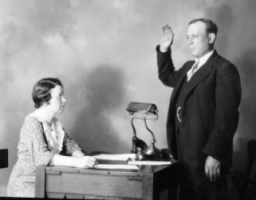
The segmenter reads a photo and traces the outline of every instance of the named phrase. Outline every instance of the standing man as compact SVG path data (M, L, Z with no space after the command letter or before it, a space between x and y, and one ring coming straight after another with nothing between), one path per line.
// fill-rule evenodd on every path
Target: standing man
M157 48L157 58L159 78L165 86L174 87L170 102L167 121L167 136L169 148L171 153L174 158L179 160L183 169L180 187L180 199L227 199L227 186L226 177L228 169L232 165L233 137L237 128L239 116L238 108L241 100L241 90L240 77L237 68L230 62L219 55L214 48L214 43L216 39L218 30L216 25L210 19L195 19L190 22L188 28L186 38L191 53L195 60L187 61L179 70L175 71L171 55L171 47L174 35L169 25L164 26L160 44Z

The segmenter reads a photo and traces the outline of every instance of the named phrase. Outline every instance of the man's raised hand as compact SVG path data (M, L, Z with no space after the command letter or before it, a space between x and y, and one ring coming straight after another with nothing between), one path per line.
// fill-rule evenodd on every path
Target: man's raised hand
M162 52L166 52L171 45L173 44L173 40L174 34L171 28L168 24L165 24L162 28L162 36L160 42L160 51Z

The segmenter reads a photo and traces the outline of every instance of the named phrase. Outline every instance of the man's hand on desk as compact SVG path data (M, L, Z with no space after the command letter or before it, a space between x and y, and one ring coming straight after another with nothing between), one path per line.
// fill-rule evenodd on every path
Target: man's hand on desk
M96 159L90 156L85 156L83 157L78 157L77 160L76 167L81 168L93 168L97 163Z

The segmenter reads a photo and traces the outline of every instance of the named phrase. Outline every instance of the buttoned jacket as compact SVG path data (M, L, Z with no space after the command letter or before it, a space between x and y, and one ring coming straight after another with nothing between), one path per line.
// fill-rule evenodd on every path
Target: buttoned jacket
M239 117L239 113L238 109L241 99L241 86L239 73L236 67L230 62L219 55L215 50L208 60L191 78L184 92L184 97L181 105L180 116L182 120L179 131L181 146L180 150L184 161L195 167L205 166L206 157L209 155L220 161L223 166L231 167L232 163L233 143L233 137L237 128ZM187 73L191 68L195 61L187 61L179 70L175 71L170 51L163 53L159 52L159 45L157 48L157 61L159 78L164 85L174 88L170 100L167 121L167 138L170 151L174 158L177 158L177 147L176 143L177 131L175 123L175 118L177 113L176 102L179 95L182 84L187 78Z

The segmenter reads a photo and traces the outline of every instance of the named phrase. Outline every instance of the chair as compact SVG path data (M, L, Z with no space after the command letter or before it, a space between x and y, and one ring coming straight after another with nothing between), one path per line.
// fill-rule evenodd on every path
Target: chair
M7 168L8 166L8 149L0 149L0 168Z
M251 176L254 169L254 173L256 169L254 168L253 167L256 160L256 140L249 140L247 144L247 148L248 156L246 168L244 173L239 175L240 174L233 174L232 176L232 180L239 194L239 198L242 200L255 200L256 198L256 174L253 175L254 177Z

